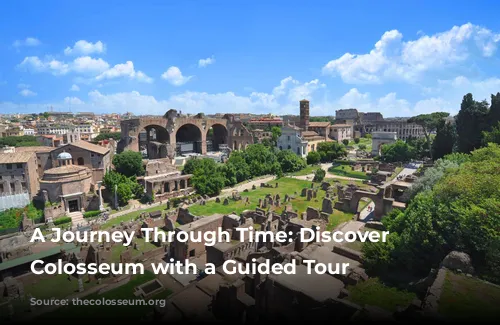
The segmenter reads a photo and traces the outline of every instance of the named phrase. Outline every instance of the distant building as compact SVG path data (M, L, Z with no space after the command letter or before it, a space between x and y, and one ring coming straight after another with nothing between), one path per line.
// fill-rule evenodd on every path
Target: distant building
M352 139L353 135L353 126L348 124L332 124L330 128L330 132L329 136L330 138L335 140L340 143L341 142L345 139L349 140Z
M248 124L254 128L261 129L266 129L274 127L272 126L276 126L280 127L283 126L283 121L281 118L277 117L260 117L262 118L252 119L248 121Z
M112 154L110 148L97 145L84 141L78 141L76 142L70 143L54 149L51 153L53 163L53 167L58 167L54 165L58 162L57 157L61 152L66 152L72 155L72 164L74 165L88 167L92 172L93 185L103 180L104 175L111 167Z
M39 184L38 181L38 176L36 155L32 152L16 152L12 153L6 153L0 154L0 210L3 210L16 207L25 207L37 193Z
M300 101L300 116L299 127L303 130L308 131L310 115L309 114L309 101L306 99L304 99Z
M297 154L298 156L302 157L306 157L308 152L308 143L306 139L305 141L301 135L301 130L298 126L288 125L282 128L282 132L281 136L277 140L277 146L279 150L290 150Z

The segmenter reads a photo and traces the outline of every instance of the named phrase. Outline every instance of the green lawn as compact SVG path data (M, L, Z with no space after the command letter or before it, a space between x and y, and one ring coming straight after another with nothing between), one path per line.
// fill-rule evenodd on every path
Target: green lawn
M138 217L141 213L147 212L151 212L166 209L167 205L158 205L160 206L156 206L129 213L109 220L103 224L101 225L101 229L108 229L115 225L119 225L122 221L128 221L133 220Z
M150 242L144 242L146 241L142 238L135 238L134 241L139 245L139 249L134 249L132 255L134 257L140 256L141 254L155 249L159 247ZM121 244L117 244L112 247L111 252L112 250L112 255L111 262L120 262L120 256L127 248L128 247Z
M365 173L361 171L353 171L351 170L351 166L347 165L336 165L338 166L334 166L330 167L328 171L333 174L341 176L354 178L363 179L369 179L370 177Z
M291 173L287 175L294 176L301 176L313 174L317 171L316 170L321 168L321 166L317 165L308 165L307 167L299 171L292 173Z
M274 186L276 182L279 184L278 188L260 188L241 193L243 198L248 197L251 203L245 206L244 200L238 201L229 200L229 204L226 206L222 204L223 198L219 204L214 201L208 201L205 206L193 204L188 210L196 216L209 216L217 213L224 214L228 214L234 212L238 214L246 210L253 210L257 207L259 199L264 199L267 194L280 194L282 202L284 200L285 194L294 195L294 192L298 192L294 199L292 199L291 203L294 211L298 211L299 215L306 210L308 206L319 209L321 209L322 201L325 196L326 192L322 190L318 190L317 198L307 201L306 197L301 197L300 195L303 188L310 188L311 182L287 177L278 180L269 182ZM330 223L328 228L332 229L341 223L352 219L353 214L336 210L330 216ZM273 210L279 214L283 211L285 205L284 202L280 208L274 207Z
M469 278L464 275L447 272L445 281L439 304L439 313L453 320L462 321L474 321L474 322L498 320L500 315L499 307L500 297L500 287L486 283L476 278Z
M413 301L416 297L415 293L400 290L394 287L387 286L381 282L378 278L369 278L367 281L361 282L354 286L348 286L349 295L348 299L353 302L361 306L370 305L379 307L391 312L396 311L398 306L405 307Z
M372 139L362 138L360 138L360 140L359 144L356 144L354 140L355 139L350 140L348 146L350 146L356 149L358 149L360 144L362 144L366 145L366 147L365 151L370 152L371 152L372 146Z
M126 306L80 306L71 306L60 308L52 312L40 316L38 319L42 320L57 319L96 319L96 316L102 319L125 320L138 321L149 312L153 310L153 306L144 305ZM128 283L100 295L96 293L85 297L85 299L106 299L115 300L119 299L136 300L141 299L134 296L134 291L135 287L154 279L155 275L151 271L147 271L142 275L135 275ZM172 293L168 288L149 299L166 299Z

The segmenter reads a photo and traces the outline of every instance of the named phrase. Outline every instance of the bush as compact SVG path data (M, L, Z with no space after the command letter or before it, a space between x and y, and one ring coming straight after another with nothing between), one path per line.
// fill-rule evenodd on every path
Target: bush
M313 181L316 182L321 182L324 178L326 174L326 172L322 169L320 168L316 170Z
M360 144L359 147L360 150L366 150L367 146L364 144Z
M306 163L304 159L298 156L293 152L290 150L281 150L277 155L277 159L279 164L280 164L282 172L295 172L303 169L306 167Z
M359 138L354 138L354 142L357 144L359 144L360 140Z
M53 222L54 224L55 225L59 225L69 223L72 221L71 217L62 217L57 219Z
M321 159L321 155L317 152L315 151L311 151L313 152L309 152L306 159L307 159L307 164L312 165L318 164L319 163Z
M364 138L368 139L372 139L372 135L370 134L366 134L365 133Z
M97 210L92 210L94 211L85 211L87 212L83 213L83 217L86 218L90 218L95 217L101 214L101 211Z
M349 143L349 140L347 139L343 139L342 142L346 147Z

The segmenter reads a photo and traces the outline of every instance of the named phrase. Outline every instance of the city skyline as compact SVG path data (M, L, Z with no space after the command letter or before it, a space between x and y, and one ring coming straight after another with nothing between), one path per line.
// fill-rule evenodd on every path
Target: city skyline
M366 112L381 112L385 117L410 116L437 111L457 114L463 94L471 92L479 101L500 90L500 62L497 48L500 43L500 23L493 19L497 3L486 1L482 7L471 8L465 3L423 1L415 5L388 1L346 4L334 3L308 4L298 1L265 3L261 1L244 4L183 2L128 4L87 2L83 4L48 2L41 3L18 1L4 5L5 18L0 24L0 28L10 31L0 36L0 109L3 114L44 112L52 106L54 111L150 114L161 115L171 108L189 114L239 113L298 115L298 101L305 97L311 101L311 116L335 115L335 110L353 108Z

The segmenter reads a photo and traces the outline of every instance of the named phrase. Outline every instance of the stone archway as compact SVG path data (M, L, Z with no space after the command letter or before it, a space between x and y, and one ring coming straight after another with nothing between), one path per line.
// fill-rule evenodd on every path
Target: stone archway
M203 139L201 130L196 124L186 123L181 126L177 129L175 137L176 145L176 154L180 155L192 153L196 153L203 154L203 149L202 147L203 143Z
M166 128L162 126L153 124L149 124L144 126L139 133L138 141L139 143L139 150L143 155L144 158L153 159L162 158L166 158L168 155L168 149L170 145L170 136Z
M207 131L206 137L207 145L207 151L219 151L221 145L228 145L228 131L226 127L222 124L216 123L211 126Z

